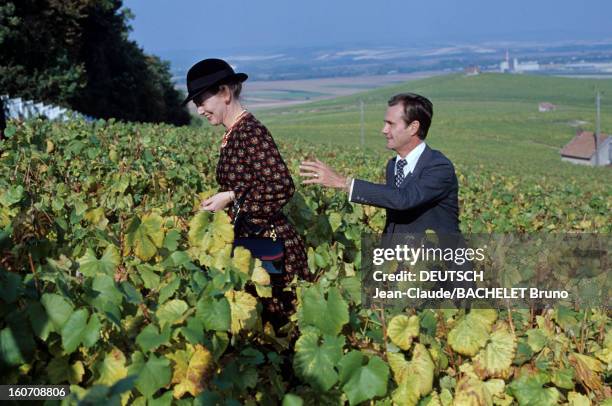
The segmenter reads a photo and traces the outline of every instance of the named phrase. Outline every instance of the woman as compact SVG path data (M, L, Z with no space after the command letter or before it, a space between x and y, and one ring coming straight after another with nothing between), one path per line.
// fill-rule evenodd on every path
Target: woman
M206 117L213 126L222 125L227 129L222 140L220 155L216 170L216 178L222 191L203 201L199 207L203 210L215 211L229 208L229 214L234 219L236 202L240 202L240 212L248 216L251 223L265 227L264 237L269 237L273 226L276 235L284 240L285 255L284 274L280 277L279 286L273 288L273 298L269 300L263 299L265 311L274 317L269 320L276 324L282 320L286 322L287 313L292 310L294 294L282 292L282 288L297 275L300 279L312 280L313 275L308 272L307 258L303 242L281 210L293 195L295 189L293 181L272 137L267 128L241 106L239 99L243 81L247 80L247 75L243 73L236 73L227 62L219 59L207 59L197 63L188 71L187 78L188 96L182 105L192 100L196 106L198 114Z

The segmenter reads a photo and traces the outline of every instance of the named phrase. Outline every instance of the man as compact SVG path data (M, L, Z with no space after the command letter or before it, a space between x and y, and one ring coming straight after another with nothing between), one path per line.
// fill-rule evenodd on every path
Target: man
M425 141L433 114L433 104L425 97L411 93L403 93L394 96L389 100L382 131L387 141L387 148L395 151L397 156L389 160L386 169L386 184L377 184L363 180L342 176L319 160L302 162L300 175L308 178L302 184L318 184L347 191L351 202L376 206L385 208L387 213L385 233L422 233L428 229L444 233L459 233L458 181L452 163L442 153L427 146Z

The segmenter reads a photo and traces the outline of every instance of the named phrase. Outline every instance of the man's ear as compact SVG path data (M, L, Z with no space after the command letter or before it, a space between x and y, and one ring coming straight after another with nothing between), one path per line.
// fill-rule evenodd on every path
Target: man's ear
M413 136L418 134L420 129L420 122L417 120L413 120L408 127L410 135Z

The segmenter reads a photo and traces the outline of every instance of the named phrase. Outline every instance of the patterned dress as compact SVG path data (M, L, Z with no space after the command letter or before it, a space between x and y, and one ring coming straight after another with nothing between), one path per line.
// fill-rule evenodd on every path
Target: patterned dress
M282 292L282 287L292 280L295 274L300 279L312 281L314 277L308 270L307 258L303 242L281 210L293 195L295 187L288 169L268 129L250 113L246 113L234 126L227 139L227 143L221 150L216 172L216 178L222 191L234 190L237 202L245 198L240 209L242 213L247 214L254 224L273 224L277 235L284 240L285 250L285 274L274 281L281 286L273 289L273 299L263 301L267 312L278 318L280 312L285 315L293 309L295 295ZM234 211L232 206L229 213L233 220ZM263 236L270 236L269 226Z

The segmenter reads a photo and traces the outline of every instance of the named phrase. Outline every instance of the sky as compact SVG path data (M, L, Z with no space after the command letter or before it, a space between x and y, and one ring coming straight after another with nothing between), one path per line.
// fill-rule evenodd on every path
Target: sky
M129 37L135 40L148 52L187 50L218 51L225 50L241 52L329 46L398 46L413 47L459 43L481 43L489 41L523 41L612 40L612 0L376 0L236 0L222 1L194 0L124 0L124 5L132 10L135 17L131 22L133 30Z

